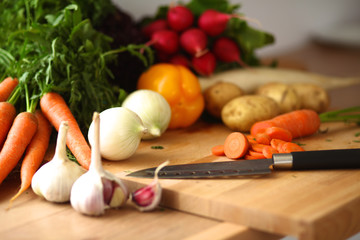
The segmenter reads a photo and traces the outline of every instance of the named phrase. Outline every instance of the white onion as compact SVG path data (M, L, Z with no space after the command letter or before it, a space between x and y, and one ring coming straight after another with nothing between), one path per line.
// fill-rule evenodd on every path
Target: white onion
M167 101L160 93L150 90L144 89L133 91L127 98L126 98L121 107L125 107L133 111L143 120L144 126L148 129L147 133L143 135L142 139L152 139L161 136L165 132L168 127L171 117L171 110L170 106Z
M100 113L100 126L101 130L100 135L100 152L102 157L108 160L117 161L126 159L130 157L134 154L138 147L142 137L147 131L146 127L143 125L142 121L138 115L129 109L122 107L115 107L107 109ZM88 133L88 138L91 145L94 143L93 127L93 123L91 123Z

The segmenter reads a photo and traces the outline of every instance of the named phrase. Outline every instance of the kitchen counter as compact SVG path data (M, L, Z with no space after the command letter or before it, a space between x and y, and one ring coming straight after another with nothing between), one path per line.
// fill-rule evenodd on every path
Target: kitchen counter
M75 212L69 204L53 204L39 198L30 189L14 202L11 208L7 210L9 200L16 192L20 184L17 173L12 174L0 186L0 239L260 239L279 239L290 234L300 239L344 239L360 232L360 170L327 170L325 171L300 171L275 173L270 176L234 179L202 180L161 180L164 191L161 207L154 212L142 213L138 211L130 204L121 209L109 209L103 217L88 217ZM121 162L104 162L104 167L124 179L129 188L133 190L147 184L152 180L124 177L127 172L156 165L170 156L171 163L213 161L217 159L209 153L209 148L229 133L225 126L200 122L189 129L168 131L156 142L142 142L136 154L129 160ZM279 56L280 66L301 68L322 74L342 76L360 76L360 49L344 49L310 43L305 46L292 52ZM305 144L305 150L336 148L360 148L360 142L357 136L360 129L357 125L328 124L323 126L330 129L328 135L318 135L300 140ZM360 105L360 84L330 91L332 108ZM151 149L150 145L164 145L164 150Z

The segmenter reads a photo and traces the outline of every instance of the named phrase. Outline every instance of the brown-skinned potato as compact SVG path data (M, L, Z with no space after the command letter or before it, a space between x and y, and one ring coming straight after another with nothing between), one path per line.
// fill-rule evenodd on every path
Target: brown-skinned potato
M291 85L299 97L300 99L301 104L301 108L306 109L311 109L319 113L324 112L327 110L330 104L330 98L327 91L323 88L315 84L307 83L295 83Z
M221 113L221 117L224 124L229 128L234 131L249 132L251 127L255 122L270 119L278 115L280 112L279 106L275 100L266 96L260 95L245 95L233 99L226 104L223 108Z
M284 83L274 82L270 82L272 83L268 83L261 86L257 89L256 94L263 95L267 96L273 99L279 104L281 114L282 113L286 113L292 111L297 110L301 108L301 100L294 88L290 85Z
M238 97L244 95L244 91L239 87L236 85L232 83L220 81L208 87L203 93L205 101L205 107L207 112L211 115L219 119L221 118L221 111L224 105L236 97Z

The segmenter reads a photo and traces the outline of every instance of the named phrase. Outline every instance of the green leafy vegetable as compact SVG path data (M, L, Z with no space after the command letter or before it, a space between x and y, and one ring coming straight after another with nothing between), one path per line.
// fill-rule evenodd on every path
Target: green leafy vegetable
M81 0L73 1L67 0L63 1L51 0L25 0L19 1L5 0L0 3L0 27L4 33L0 36L0 64L1 80L6 76L18 77L21 86L26 85L31 96L33 102L39 101L40 97L46 92L53 91L60 93L67 102L83 131L87 130L90 124L93 111L101 111L112 106L119 106L126 95L121 87L110 84L109 79L114 77L108 65L116 63L116 55L126 51L138 57L146 67L152 63L152 52L147 46L130 44L126 46L119 46L115 49L111 49L112 38L96 30L93 26L99 24L114 8L109 0L98 1L94 0L89 1ZM22 92L16 106L19 110L25 108L25 94ZM139 53L140 49L145 49L145 55Z
M360 106L353 106L355 107L351 107L339 110L331 111L326 112L319 115L321 122L336 122L355 123L360 124Z

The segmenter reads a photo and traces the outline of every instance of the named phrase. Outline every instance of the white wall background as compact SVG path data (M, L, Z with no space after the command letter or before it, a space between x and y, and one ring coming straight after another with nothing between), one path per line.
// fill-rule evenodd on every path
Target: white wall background
M275 44L259 50L258 54L263 56L266 55L278 54L289 49L294 48L302 44L315 34L327 28L340 23L355 22L360 23L360 0L228 0L233 4L241 4L240 12L250 17L258 19L262 24L263 29L273 34L276 38ZM165 5L176 2L172 0L149 0L145 1L135 0L114 0L112 1L126 11L136 19L146 15L153 15L159 5ZM187 0L182 1L187 2Z

